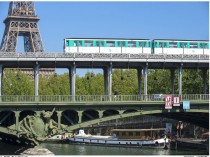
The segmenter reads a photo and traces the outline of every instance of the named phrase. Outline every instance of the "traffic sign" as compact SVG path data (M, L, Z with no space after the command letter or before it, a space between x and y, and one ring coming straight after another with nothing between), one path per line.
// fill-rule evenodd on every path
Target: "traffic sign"
M171 95L167 95L166 97L165 95L165 109L172 109L172 96Z
M173 106L180 106L180 96L174 96L173 99Z
M187 109L185 110L190 109L190 101L183 101L183 109Z

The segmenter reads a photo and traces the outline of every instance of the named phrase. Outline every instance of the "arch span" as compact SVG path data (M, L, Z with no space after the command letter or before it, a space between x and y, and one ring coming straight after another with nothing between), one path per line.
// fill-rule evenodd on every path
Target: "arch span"
M106 121L110 121L111 120L124 118L129 117L143 115L151 114L150 115L156 114L155 115L159 114L163 114L163 111L162 110L158 110L144 111L141 110L141 111L125 113L121 114L115 115L104 117L100 119L96 119L81 123L74 125L71 126L67 128L70 131L84 127L86 127L90 125L95 124ZM168 112L169 114L172 113L186 113L186 117L188 113L206 113L207 116L209 112L208 110L204 110L190 109L192 110L188 110L184 112ZM176 118L180 118L177 116L173 116L175 117L171 117L169 118L180 120ZM192 124L194 121L192 118L191 120ZM202 125L205 127L209 126L206 124L207 125Z

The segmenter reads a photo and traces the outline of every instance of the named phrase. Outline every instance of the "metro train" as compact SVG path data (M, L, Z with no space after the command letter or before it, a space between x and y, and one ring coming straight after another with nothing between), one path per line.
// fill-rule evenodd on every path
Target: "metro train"
M140 53L155 54L190 54L188 55L195 54L209 54L209 41L205 40L200 40L196 41L190 40L178 40L160 39L156 39L152 40L148 39L133 39L101 38L65 38L64 41L64 52L67 53L129 53L136 54Z

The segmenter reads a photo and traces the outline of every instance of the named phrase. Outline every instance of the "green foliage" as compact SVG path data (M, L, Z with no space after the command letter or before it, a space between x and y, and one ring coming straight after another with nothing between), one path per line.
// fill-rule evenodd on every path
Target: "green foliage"
M3 79L3 95L34 95L34 80L25 74L21 73L20 71L16 70L5 69ZM112 75L112 93L119 95L138 95L138 87L137 70L126 70L114 69ZM69 73L59 75L55 76L51 76L50 78L39 78L39 95L69 95L70 92ZM89 72L88 72L84 77L80 77L76 74L76 95L104 95L104 79L103 74L94 74L93 78ZM158 93L167 94L171 94L171 87L170 70L162 69L157 70L151 69L148 72L148 94L160 94ZM191 70L183 70L182 81L182 94L203 94L203 72L200 70ZM175 70L175 77L174 82L175 94L178 94L178 70ZM144 84L144 79L142 75L142 84L141 86L142 94L144 94ZM209 77L207 77L207 93L209 93ZM209 71L207 71L207 76L209 76Z
M34 82L30 77L25 74L22 73L16 69L10 70L12 69L4 69L3 84L2 90L4 95L34 95Z

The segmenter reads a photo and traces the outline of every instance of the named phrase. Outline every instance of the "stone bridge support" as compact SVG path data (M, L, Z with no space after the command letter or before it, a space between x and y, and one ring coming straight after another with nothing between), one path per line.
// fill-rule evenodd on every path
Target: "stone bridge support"
M76 66L74 61L73 67L72 65L70 69L69 67L69 73L70 87L70 94L72 97L72 99L70 100L75 101L75 93L76 95L75 90L75 86L76 72Z
M112 63L110 63L110 65L102 70L104 70L104 94L108 96L109 97L108 100L111 101L112 89Z
M83 111L76 111L78 112L78 116L79 118L78 123L82 123L82 119Z
M19 123L20 111L14 111L15 115L16 123L15 122L15 127L18 132L19 128Z
M99 119L100 119L104 116L103 115L104 110L100 110L99 112L98 110L99 115Z
M37 64L36 63L34 70L34 77L35 81L34 79L35 89L35 100L38 101L39 101L38 98L39 94L38 94L39 80L39 67L41 67Z
M178 87L179 95L182 95L182 64L178 69Z
M64 111L55 111L57 112L58 122L58 129L61 129L61 120L62 112Z
M147 100L147 83L148 69L148 64L147 62L143 69L144 79L144 90L145 100Z

